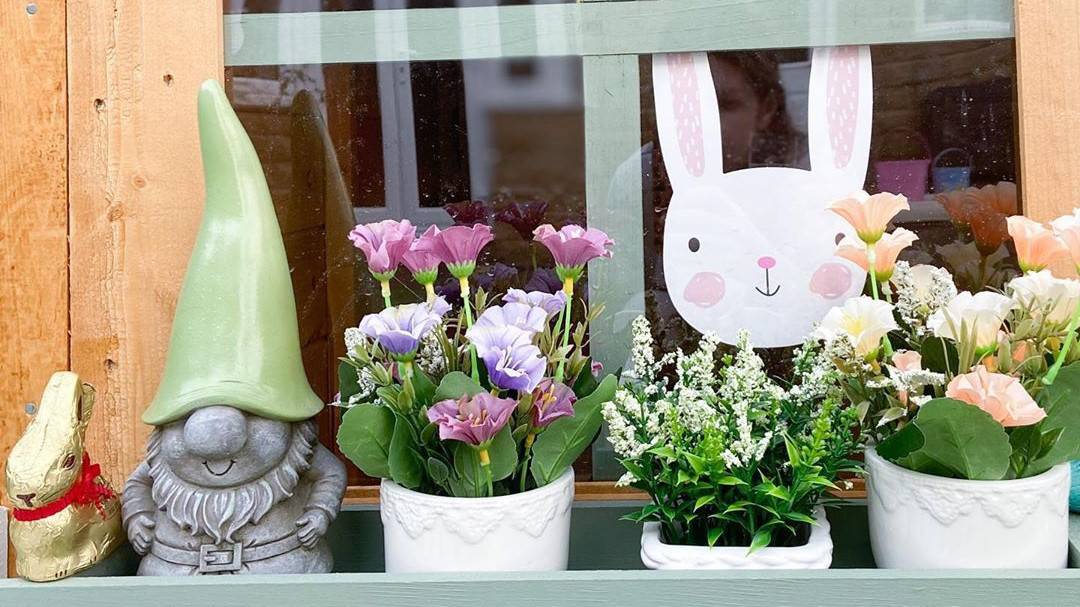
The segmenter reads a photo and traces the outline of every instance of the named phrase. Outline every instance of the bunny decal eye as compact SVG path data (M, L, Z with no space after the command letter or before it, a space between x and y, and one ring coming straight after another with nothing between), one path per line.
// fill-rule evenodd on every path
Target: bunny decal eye
M766 348L798 345L830 308L859 293L866 277L860 267L836 255L836 244L846 236L843 220L827 209L831 203L863 189L869 161L873 96L870 48L865 46L814 48L810 62L772 63L775 73L749 75L736 56L701 53L653 54L653 91L658 141L673 194L664 219L662 262L666 290L677 313L698 332L714 332L724 343L736 343L740 329L750 330L755 344ZM750 91L752 78L774 78L777 89L784 90L779 67L789 75L803 71L808 78L806 99L808 163L792 166L752 166L724 172L725 144L733 156L743 153L744 139L755 136L786 136L765 131L756 122L731 110L730 100L715 90L720 79L725 91L744 86Z
M74 454L68 454L64 460L62 464L62 469L69 469L73 468L76 462L76 458Z

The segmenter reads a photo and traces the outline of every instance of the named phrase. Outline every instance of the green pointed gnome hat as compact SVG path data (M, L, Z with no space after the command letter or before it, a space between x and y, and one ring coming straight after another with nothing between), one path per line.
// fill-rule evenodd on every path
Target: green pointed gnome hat
M218 82L209 79L202 85L198 100L199 133L205 178L206 198L204 213L176 309L164 373L155 398L141 418L147 424L160 425L182 418L197 408L213 405L228 405L262 417L291 422L307 419L319 412L324 404L308 384L302 363L294 297L283 241L265 177L253 146Z

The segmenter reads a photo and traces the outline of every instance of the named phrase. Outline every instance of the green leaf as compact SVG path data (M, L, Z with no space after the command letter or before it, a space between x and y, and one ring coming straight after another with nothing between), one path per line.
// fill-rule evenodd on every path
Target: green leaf
M349 403L350 398L354 395L360 392L358 369L350 362L343 360L339 362L338 371L340 398L342 403Z
M707 468L707 463L705 459L692 453L684 453L685 458L697 474L703 474Z
M391 442L394 431L395 418L393 413L383 405L361 404L352 407L344 414L337 436L337 442L343 454L369 476L380 478L390 477L389 457Z
M677 479L676 483L680 485L695 480L695 476L690 473L690 472L680 468L677 474Z
M951 375L948 369L956 370L959 356L954 343L942 338L932 338L926 340L921 349L923 366L930 371Z
M1045 387L1039 395L1039 404L1047 412L1047 416L1036 426L1044 436L1054 430L1061 430L1055 443L1047 449L1045 454L1039 456L1028 464L1025 470L1019 472L1022 476L1027 477L1039 474L1062 462L1080 459L1080 363L1074 363L1062 368L1052 385Z
M812 517L803 513L797 512L789 512L785 514L787 518L812 525L816 525L817 521Z
M498 481L509 477L515 470L518 460L517 445L513 440L508 426L505 427L496 435L488 449L491 473L494 481ZM486 485L486 479L480 463L479 454L476 448L466 443L455 441L453 448L455 471L468 482L475 485L479 493Z
M758 530L753 537L747 555L751 554L760 549L768 546L771 541L772 535L772 527L767 527Z
M586 364L578 375L572 387L574 394L579 398L584 398L593 392L600 385L591 371L590 365Z
M698 498L695 503L694 508L695 512L701 508L715 501L715 495L707 495Z
M793 468L797 468L801 461L798 450L798 446L786 435L783 438L789 462Z
M420 367L414 365L411 382L415 392L415 399L417 403L422 406L427 406L432 404L434 395L436 391L436 387L423 371L418 368Z
M724 531L722 526L720 527L715 527L708 530L707 540L710 547L714 546Z
M729 475L724 475L711 479L714 484L729 486L744 486L749 484L736 477Z
M1008 436L1001 425L978 407L959 401L945 398L932 400L921 407L915 421L908 426L915 426L918 432L905 428L880 445L879 453L901 466L920 472L941 475L943 469L958 477L973 480L1001 480L1008 472L1012 450Z
M485 391L483 387L467 375L461 372L456 371L447 374L442 380L435 391L431 402L439 402L445 400L456 400L464 396L471 396Z
M673 448L667 445L663 445L648 449L647 452L654 455L668 459L673 460L677 459L677 455Z
M598 433L603 421L601 410L602 405L614 397L616 382L614 376L608 375L590 395L576 402L573 415L555 420L538 436L533 448L533 457L530 469L538 487L543 486L554 480L565 471L592 442Z
M412 434L404 418L398 417L395 422L389 452L389 470L390 476L396 483L410 489L418 488L423 480L423 467L419 456L416 451Z
M399 400L400 390L397 386L382 386L375 391L377 395L388 407L396 408Z
M434 483L441 485L445 484L448 479L450 474L449 467L440 459L433 457L429 457L427 461L427 473Z

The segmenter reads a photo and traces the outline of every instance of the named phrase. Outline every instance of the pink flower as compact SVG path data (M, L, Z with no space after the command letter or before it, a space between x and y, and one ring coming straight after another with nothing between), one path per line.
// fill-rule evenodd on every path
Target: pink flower
M1064 244L1075 266L1080 268L1080 208L1071 214L1060 217L1050 223L1055 233Z
M464 396L456 400L443 400L433 405L427 412L428 419L439 426L439 435L441 440L457 440L471 445L478 446L488 443L507 423L517 404L515 400L499 398L484 391L471 397Z
M566 281L568 277L577 278L587 262L597 258L609 258L613 255L609 247L615 244L603 231L593 228L586 229L576 225L567 225L556 231L551 224L544 224L534 229L534 239L544 245L551 253L555 260L560 279Z
M1021 270L1025 272L1042 270L1059 260L1066 259L1069 255L1069 251L1063 241L1059 238L1048 228L1042 224L1023 216L1012 216L1007 219L1009 235L1013 238Z
M566 416L572 416L574 412L573 406L577 398L572 389L564 384L560 383L555 383L550 379L545 379L539 383L533 393L532 421L535 428L541 428L546 426L556 419Z
M1004 427L1024 426L1034 424L1046 417L1046 412L1038 406L1017 378L1002 374L989 372L985 367L979 366L975 372L957 376L949 383L945 396L977 406L989 414Z
M475 269L475 264L481 250L493 240L491 228L482 224L476 224L471 227L455 226L440 231L435 225L423 234L427 239L422 238L416 250L431 254L444 262L456 278L468 277Z
M431 280L422 282L433 282L437 274L437 270L441 260L437 255L421 249L422 243L431 243L439 229L433 224L418 238L412 242L409 251L404 254L402 261L414 276L423 277L430 275Z
M882 283L887 282L892 276L898 256L905 249L918 239L914 233L904 228L898 228L894 232L883 234L877 242L870 246L874 247L875 257L874 269L877 280ZM836 255L851 261L863 269L869 271L867 245L859 239L849 236L845 236L838 245Z
M895 352L892 358L892 362L893 368L900 372L913 372L921 370L921 355L918 351L900 350ZM907 390L899 390L897 395L900 402L905 406L908 404L909 394Z
M404 255L408 252L415 238L415 227L407 220L398 221L392 220L385 220L380 222L358 225L349 233L348 238L353 242L354 246L362 251L367 261L370 272L380 279L389 279L401 263Z
M907 199L902 195L898 195L887 193L881 193L871 196L863 192L859 192L849 197L835 202L829 208L848 222L856 231L859 238L867 244L874 244L881 238L887 228L890 221L901 211L910 209Z

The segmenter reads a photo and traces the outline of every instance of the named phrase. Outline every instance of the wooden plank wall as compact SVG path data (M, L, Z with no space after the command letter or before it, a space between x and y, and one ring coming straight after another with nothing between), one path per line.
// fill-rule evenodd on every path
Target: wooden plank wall
M153 395L164 363L175 303L201 214L204 197L195 108L198 88L206 78L223 78L222 11L220 0L148 3L137 0L82 0L68 3L68 67L70 130L70 183L71 367L98 388L98 400L89 433L89 448L115 482L120 483L141 459L148 430L139 417Z
M1018 86L1018 103L1021 170L1020 180L1025 213L1039 220L1049 220L1069 212L1080 203L1080 3L1075 0L1015 0L1015 16Z

